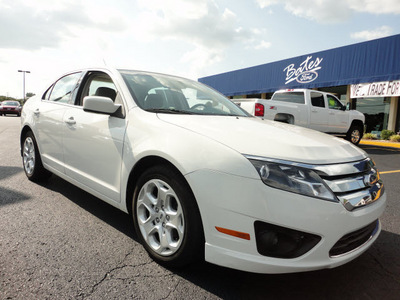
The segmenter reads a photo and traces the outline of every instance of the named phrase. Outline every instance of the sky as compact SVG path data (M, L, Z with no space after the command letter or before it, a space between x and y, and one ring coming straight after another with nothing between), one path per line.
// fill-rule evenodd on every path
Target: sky
M0 0L0 96L23 98L23 74L17 70L31 71L26 76L25 91L38 94L64 73L80 68L105 66L165 73L181 76L196 80L201 77L249 67L392 35L400 34L400 0L187 0L34 0Z

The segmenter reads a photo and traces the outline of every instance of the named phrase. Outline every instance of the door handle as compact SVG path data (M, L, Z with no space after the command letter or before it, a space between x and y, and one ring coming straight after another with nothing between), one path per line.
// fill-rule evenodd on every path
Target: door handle
M69 125L75 125L76 123L76 122L72 116L66 120L65 119L65 123L67 123Z

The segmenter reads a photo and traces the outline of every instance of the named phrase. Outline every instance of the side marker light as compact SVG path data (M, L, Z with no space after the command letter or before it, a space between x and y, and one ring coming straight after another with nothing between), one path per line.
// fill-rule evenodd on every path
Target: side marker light
M225 234L233 236L239 238L247 240L250 240L250 234L241 232L228 229L219 227L216 226L215 228L220 232Z

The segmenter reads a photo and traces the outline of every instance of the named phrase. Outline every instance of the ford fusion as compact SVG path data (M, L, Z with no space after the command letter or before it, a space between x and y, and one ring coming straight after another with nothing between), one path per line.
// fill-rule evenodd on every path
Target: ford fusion
M384 187L374 163L363 151L346 141L304 128L252 117L221 94L197 82L173 76L129 70L85 69L64 74L42 93L28 100L22 111L21 152L26 176L33 181L45 181L52 173L60 177L125 212L131 214L136 232L145 249L154 260L169 267L180 267L201 259L215 264L245 271L263 273L278 273L297 272L336 267L352 260L367 250L377 238L381 230L380 217L386 205Z

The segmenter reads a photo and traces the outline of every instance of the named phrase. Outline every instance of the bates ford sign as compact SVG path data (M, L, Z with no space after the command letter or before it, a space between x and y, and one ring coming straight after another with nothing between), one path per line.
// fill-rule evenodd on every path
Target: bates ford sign
M312 56L309 56L296 68L295 64L291 64L282 70L287 73L286 74L285 85L293 81L297 81L299 83L308 83L314 81L319 76L317 71L322 68L320 65L324 58L319 58L313 59Z

